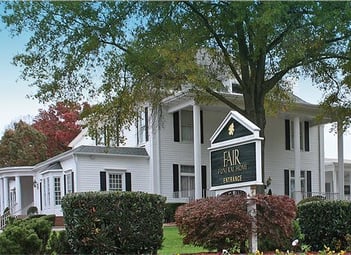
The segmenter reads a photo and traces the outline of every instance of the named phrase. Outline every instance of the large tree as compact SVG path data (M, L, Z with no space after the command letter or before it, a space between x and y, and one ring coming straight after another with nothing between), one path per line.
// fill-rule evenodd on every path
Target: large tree
M265 100L270 99L280 99L284 91L291 89L289 81L301 77L310 77L323 91L327 110L338 109L337 115L342 122L350 112L350 70L351 2L314 2L226 1L216 1L153 2L143 1L65 2L7 2L3 19L14 35L28 31L32 33L25 52L16 56L14 62L23 67L23 77L32 81L32 85L38 87L37 99L44 100L81 99L87 96L99 96L101 107L96 108L104 119L111 114L116 114L116 108L110 105L118 105L118 125L129 124L136 116L137 103L149 101L156 105L165 97L180 89L182 85L191 85L192 91L198 100L217 98L245 115L261 128L263 137L266 120ZM235 105L221 94L224 77L234 79L243 95L244 107ZM95 74L102 74L101 80ZM103 107L105 102L109 107Z
M78 122L80 114L81 108L79 104L68 102L58 102L54 105L50 105L48 109L46 110L43 109L39 110L39 114L35 117L32 125L35 129L39 131L47 137L46 143L47 151L47 157L49 158L59 154L69 149L68 144L81 132L81 127Z
M20 122L14 124L14 129L7 129L4 134L0 141L0 167L21 166L29 166L34 165L46 159L46 154L47 150L46 143L46 137L30 125L22 121L18 121Z

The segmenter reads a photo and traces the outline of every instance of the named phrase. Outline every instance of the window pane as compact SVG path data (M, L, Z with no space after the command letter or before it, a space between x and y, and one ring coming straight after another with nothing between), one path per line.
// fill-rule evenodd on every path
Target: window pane
M60 205L61 203L61 178L59 177L55 177L54 180L54 184L55 200L55 205Z
M109 174L109 190L112 191L122 191L122 174Z
M182 165L181 168L181 173L190 173L194 174L194 166L188 166Z
M193 116L191 111L181 111L181 137L182 141L193 141Z

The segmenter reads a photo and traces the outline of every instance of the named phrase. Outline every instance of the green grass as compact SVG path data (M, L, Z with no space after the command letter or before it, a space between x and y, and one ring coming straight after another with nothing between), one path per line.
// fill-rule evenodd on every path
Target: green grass
M161 255L182 254L191 253L208 252L208 250L204 249L201 247L197 247L190 245L184 245L182 241L182 237L179 235L178 228L174 226L165 226L164 229L164 238L163 245L162 249L158 251L158 254Z

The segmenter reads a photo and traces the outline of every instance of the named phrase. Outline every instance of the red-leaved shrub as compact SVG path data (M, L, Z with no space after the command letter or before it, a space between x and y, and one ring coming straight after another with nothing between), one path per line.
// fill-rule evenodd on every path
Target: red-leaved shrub
M213 198L200 199L179 207L178 208L175 215L175 220L181 234L184 236L183 241L186 244L192 244L196 246L201 246L207 249L216 249L219 251L232 248L236 245L242 246L249 238L252 230L253 217L248 214L247 207L249 200L244 196L234 196L226 195ZM259 237L268 237L273 240L279 245L287 241L293 232L292 223L296 214L296 206L294 200L285 196L276 196L260 195L252 198L256 203L257 223L257 232Z
M217 249L218 251L231 248L236 244L243 242L248 239L247 238L251 228L251 222L250 217L246 211L246 201L245 197L239 196L228 196L230 195L213 198L208 198L197 200L188 204L178 207L175 216L175 220L180 232L184 237L183 242L186 244L191 244L209 249Z

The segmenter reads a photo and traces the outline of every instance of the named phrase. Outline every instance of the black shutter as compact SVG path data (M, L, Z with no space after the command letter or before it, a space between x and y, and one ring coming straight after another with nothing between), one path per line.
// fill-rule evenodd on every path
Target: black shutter
M201 142L203 145L204 141L203 126L203 112L201 109L200 114L200 123L201 137Z
M289 174L289 170L284 170L284 194L288 196L290 195L289 192L290 194L290 190L289 186L290 182Z
M132 191L131 177L131 173L127 173L125 174L126 182L126 191Z
M174 136L174 140L175 142L179 142L180 140L180 135L179 118L179 112L174 112L173 115L173 122Z
M106 191L106 172L100 172L100 190L102 191Z
M173 191L175 192L179 192L179 166L177 164L173 164Z
M290 150L291 149L290 144L290 121L291 120L287 119L285 121L285 148L286 150Z
M309 151L310 149L309 134L309 123L310 122L306 121L304 123L304 128L305 142L304 140L305 151Z
M72 179L71 177L72 185L72 192L73 194L75 190L74 183L74 174L72 171L71 175Z
M307 171L307 190L308 194L307 195L308 197L312 195L311 193L312 191L312 182L311 175L311 171Z
M66 181L67 183L66 177L67 179L67 175L64 175L64 195L68 194L67 193L67 186Z
M201 172L202 188L202 197L207 197L207 174L206 167L204 164L201 168Z
M147 142L149 139L148 124L148 107L145 107L145 141Z

